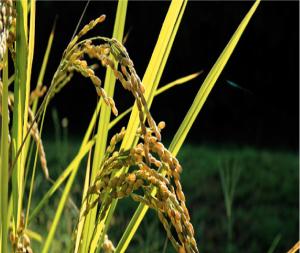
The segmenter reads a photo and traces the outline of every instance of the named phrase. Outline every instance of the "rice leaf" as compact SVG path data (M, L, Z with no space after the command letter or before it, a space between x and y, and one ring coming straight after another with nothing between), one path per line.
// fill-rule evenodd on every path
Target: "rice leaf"
M29 237L40 243L44 242L43 241L43 237L39 234L36 232L29 229L26 229L25 232Z
M186 6L187 1L181 0L179 1L172 1L169 8L168 12L163 24L156 44L142 81L145 87L145 92L144 96L150 109L153 98L161 77L172 46L184 11ZM136 104L135 104L127 126L127 132L122 143L122 148L130 148L136 138L135 134L139 124L138 115L138 110Z
M16 2L16 7L18 22L16 22L16 37L18 38L16 42L16 56L15 69L14 96L13 124L12 129L12 139L13 151L12 160L16 159L17 151L22 143L23 131L24 109L25 104L26 92L26 87L24 84L26 83L27 61L27 50L28 46L27 41L27 35L28 31L27 26L27 0L21 0ZM12 180L13 202L14 231L15 232L17 227L20 222L22 207L22 194L23 184L24 166L22 169L22 154L17 159L15 163L15 167L11 169L13 169Z
M49 36L47 45L43 60L42 64L38 78L37 85L38 88L42 87L45 73L49 58L53 42L55 31L56 23L56 19L53 25L51 32ZM39 98L37 97L34 101L32 106L32 110L35 115L35 111L36 113Z
M8 173L9 169L9 123L8 100L8 62L7 51L4 56L4 61L7 64L4 66L2 80L3 80L2 95L2 103L1 108L2 108L1 131L1 151L0 168L1 166L0 175L1 184L0 187L0 195L1 211L0 209L1 219L0 227L1 235L1 252L7 252L8 232L9 217L8 214L8 193L9 177Z
M79 249L81 239L82 231L83 233L84 223L86 218L87 217L83 216L84 212L84 209L82 208L80 210L79 219L77 220L79 220L78 224L76 228L77 232L76 233L76 237L74 253L77 253ZM83 207L84 206L83 202L86 197L89 185L90 180L91 164L91 149L89 152L88 160L86 168L86 173L83 191L82 194L82 199L81 206Z
M30 91L31 75L33 58L34 54L35 34L35 28L36 4L35 0L31 0L30 3L30 21L29 38L28 49L27 60L26 81L25 101L24 106L24 113L23 132L24 137L28 130L28 115L29 101ZM28 151L30 142L30 138L28 138L23 148L22 152L23 157L22 162L23 163L21 166L25 172L25 165L26 161L28 158ZM24 191L23 189L25 186L25 179L24 182L24 187L20 188Z
M166 85L165 85L158 89L157 90L155 93L155 96L160 94L169 89L174 87L185 83L197 77L201 74L203 73L203 71L199 71L199 72L194 73L184 77L178 79Z
M194 100L192 105L189 110L170 145L170 150L171 148L173 154L177 154L184 141L196 118L198 114L202 108L209 94L221 73L227 63L237 44L250 20L261 0L257 0L249 11L244 18L219 57L204 81L199 90Z

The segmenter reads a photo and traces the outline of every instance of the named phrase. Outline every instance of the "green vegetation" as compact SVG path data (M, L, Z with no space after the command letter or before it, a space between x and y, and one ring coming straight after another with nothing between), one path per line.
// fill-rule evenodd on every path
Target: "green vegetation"
M172 83L159 90L158 86L187 4L186 0L171 2L147 68L141 79L128 52L122 43L128 2L124 0L118 2L112 38L101 34L90 38L87 33L105 21L105 14L93 19L75 33L62 55L48 88L42 86L54 34L54 29L50 35L37 85L33 85L31 75L33 67L36 13L36 0L23 0L17 1L6 0L0 2L1 12L0 26L1 114L1 175L0 200L1 204L0 243L0 253L13 252L79 252L125 252L139 227L149 208L158 216L154 224L150 222L145 236L141 232L137 237L142 247L153 247L160 251L159 237L152 233L159 219L165 231L162 251L168 251L170 244L179 253L197 253L202 231L207 245L213 242L213 251L222 251L206 229L204 215L206 210L200 203L209 208L211 204L222 207L222 198L211 198L211 202L200 201L210 196L201 194L201 177L208 183L210 179L210 173L221 171L221 178L217 176L217 182L210 182L215 192L222 179L226 206L227 221L222 221L222 212L216 215L222 225L218 225L218 233L224 225L228 252L235 250L237 236L247 236L247 233L235 233L239 214L235 207L239 202L240 187L244 179L242 174L238 183L234 184L235 202L220 164L213 171L213 166L206 170L196 170L200 162L181 176L182 168L177 156L191 128L259 4L259 0L255 1L207 75L186 115L182 121L168 148L160 141L165 122L155 122L149 110L156 94L177 84ZM70 82L75 72L84 76L94 87L99 99L87 130L76 150L68 150L67 121L63 120L63 130L58 125L59 120L58 113L52 112L53 119L56 123L54 148L48 143L44 145L42 135L44 120L50 100ZM118 116L117 102L113 99L115 87L117 83L134 98L134 107ZM126 208L128 200L139 205L125 215L130 220L123 230L114 229L114 223L122 216L122 209ZM108 132L125 114L131 112L127 126L116 133ZM101 67L107 69L103 86L97 69ZM184 196L181 180L184 176L185 187L191 196ZM110 240L112 231L121 232L117 239ZM198 75L194 75L176 81L180 84ZM279 240L277 235L269 247L274 248ZM188 161L193 161L194 151L188 153ZM248 162L240 160L240 166L246 167ZM215 150L214 161L221 154ZM50 158L53 148L55 158ZM258 162L256 168L264 169ZM200 153L199 158L204 159L205 155ZM9 114L13 114L11 125ZM196 235L192 222L196 225ZM206 243L200 245L206 249ZM112 113L116 118L111 120Z

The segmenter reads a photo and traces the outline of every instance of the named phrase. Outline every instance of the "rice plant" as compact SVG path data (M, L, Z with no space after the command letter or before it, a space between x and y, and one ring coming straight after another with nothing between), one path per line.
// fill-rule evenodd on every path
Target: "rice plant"
M155 96L175 85L196 77L199 73L176 81L160 89L157 88L187 4L186 0L175 1L171 2L146 71L142 79L136 70L130 54L122 43L128 1L123 0L118 2L115 24L112 38L101 35L89 38L88 33L98 25L105 25L105 14L93 19L75 34L64 51L59 64L48 87L41 85L45 73L54 35L54 29L50 35L47 48L36 87L31 91L31 74L33 66L36 13L36 2L32 0L2 0L0 6L1 14L0 18L1 122L1 185L0 192L1 200L0 252L33 252L32 240L38 237L36 233L30 229L35 217L42 211L46 203L57 190L63 191L46 237L41 239L41 248L36 250L45 253L51 251L51 245L63 212L67 202L72 202L70 195L79 168L83 166L86 172L77 221L73 226L73 233L69 235L72 245L72 252L125 252L138 227L149 208L154 210L163 226L170 241L177 252L199 252L193 227L180 180L182 167L176 156L197 116L256 9L260 1L254 3L204 81L170 146L166 147L160 140L166 125L163 121L157 123L151 114L150 108ZM75 72L85 77L94 87L99 100L77 154L56 179L52 177L41 137L47 108L52 98L71 82ZM140 203L118 244L114 246L108 237L108 229L119 199L128 198ZM135 100L133 107L119 115L117 101L113 100L115 85L121 85L125 92L129 92ZM38 203L32 207L32 201L37 173L44 173L44 179L50 182L52 186ZM123 116L131 111L127 126L123 128L108 141L108 132ZM94 70L95 66L88 63L92 60L106 69L104 84ZM37 171L38 159L43 172ZM111 121L111 112L116 117ZM10 113L13 117L10 125Z
M225 161L223 165L221 165L219 171L220 175L220 179L222 187L224 198L225 207L227 220L226 219L227 231L227 252L229 253L233 252L233 242L234 236L233 232L234 222L234 215L233 215L235 194L237 189L237 185L240 177L241 170L240 166L237 161L233 161L229 160Z

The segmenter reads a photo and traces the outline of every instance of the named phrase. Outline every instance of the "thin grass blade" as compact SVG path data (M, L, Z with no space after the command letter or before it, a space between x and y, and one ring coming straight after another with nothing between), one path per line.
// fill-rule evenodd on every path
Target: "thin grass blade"
M165 19L156 44L149 63L142 81L145 87L145 92L144 96L150 109L153 98L161 77L172 46L183 14L186 6L187 1L180 0L178 1L172 1ZM127 128L127 132L122 143L122 148L129 148L133 144L136 137L135 133L138 127L139 122L138 117L138 109L135 103Z
M43 60L42 64L38 78L37 85L38 89L42 87L45 73L49 58L51 51L52 46L54 37L56 24L56 20L55 20L50 34L49 36L47 45ZM35 111L36 113L39 98L37 97L34 101L32 106L32 110L35 115Z
M79 220L78 224L76 228L77 232L76 233L76 237L74 253L77 253L79 249L81 238L84 226L84 224L86 217L83 216L84 212L84 209L82 208L80 210ZM81 207L85 206L84 205L84 200L86 197L89 185L90 180L91 164L91 151L90 149L89 153L87 165L86 169L86 173L83 191L82 196L82 198Z
M16 42L16 54L15 73L16 73L14 85L14 105L13 116L12 139L13 150L12 161L16 158L17 151L22 142L23 128L24 110L26 94L26 83L27 61L27 50L28 46L27 41L27 36L28 32L27 25L28 21L27 14L27 0L16 1L17 20L16 25L16 37L18 38ZM14 234L16 231L16 227L19 225L20 221L22 206L22 196L23 182L22 178L24 174L24 166L22 169L22 155L20 155L15 164L12 175L13 206L14 228Z
M41 243L43 242L43 237L38 233L29 229L26 229L25 232L29 237L38 242Z
M25 100L24 109L24 114L23 133L24 137L28 130L28 115L29 101L30 93L31 75L33 59L34 54L35 36L35 26L36 8L36 4L35 0L31 0L30 3L30 23L29 36L27 61L26 80ZM22 167L24 171L22 173L26 172L25 171L25 166L26 162L28 159L28 153L30 141L30 138L28 138L23 148L22 154L23 156L22 163L21 167ZM21 189L23 190L25 186L25 179L24 181L24 185Z
M174 154L177 154L186 137L194 122L196 118L203 106L209 94L228 61L236 46L243 33L251 18L258 6L261 0L257 0L253 5L242 21L234 34L214 65L204 81L197 95L196 96L192 105L175 136L170 146L170 148Z
M9 217L8 214L8 193L9 177L8 173L9 169L9 122L8 99L8 62L7 51L4 57L4 62L7 64L4 66L2 80L3 80L2 95L2 103L1 108L2 108L1 131L1 143L0 176L1 183L0 190L0 198L1 208L0 212L1 216L1 229L0 227L1 233L1 252L7 252L8 232Z
M199 76L199 75L203 73L203 71L199 71L199 72L194 73L184 77L178 79L168 84L163 86L157 90L156 89L155 96L160 94L173 87L176 86L186 83L193 79L194 79Z

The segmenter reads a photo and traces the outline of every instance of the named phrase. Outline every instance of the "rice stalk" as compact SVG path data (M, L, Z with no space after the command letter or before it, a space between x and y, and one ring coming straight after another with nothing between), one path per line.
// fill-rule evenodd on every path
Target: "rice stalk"
M16 237L17 229L21 224L22 203L23 191L22 193L23 185L24 167L22 167L23 161L21 160L26 158L19 154L17 154L18 150L21 145L23 137L23 125L25 124L24 119L26 90L27 90L25 85L26 81L27 59L27 50L28 46L27 39L27 32L28 28L27 25L28 21L27 12L27 1L21 0L23 1L16 1L16 10L18 19L16 23L16 38L17 38L15 46L15 75L16 73L14 84L14 106L13 115L12 138L12 159L15 160L14 165L15 165L12 169L12 180L13 202L13 209L14 231Z
M1 181L0 194L1 208L0 213L1 221L0 225L1 237L1 252L7 252L7 240L8 242L7 234L9 221L8 210L8 195L9 177L8 173L9 169L9 149L10 145L9 130L9 124L8 91L8 64L5 65L3 72L3 85L0 79L1 89L1 93L0 97L1 103L0 109L1 113L1 155L0 166L1 168L0 173ZM4 58L5 62L7 62L7 53L5 53Z

